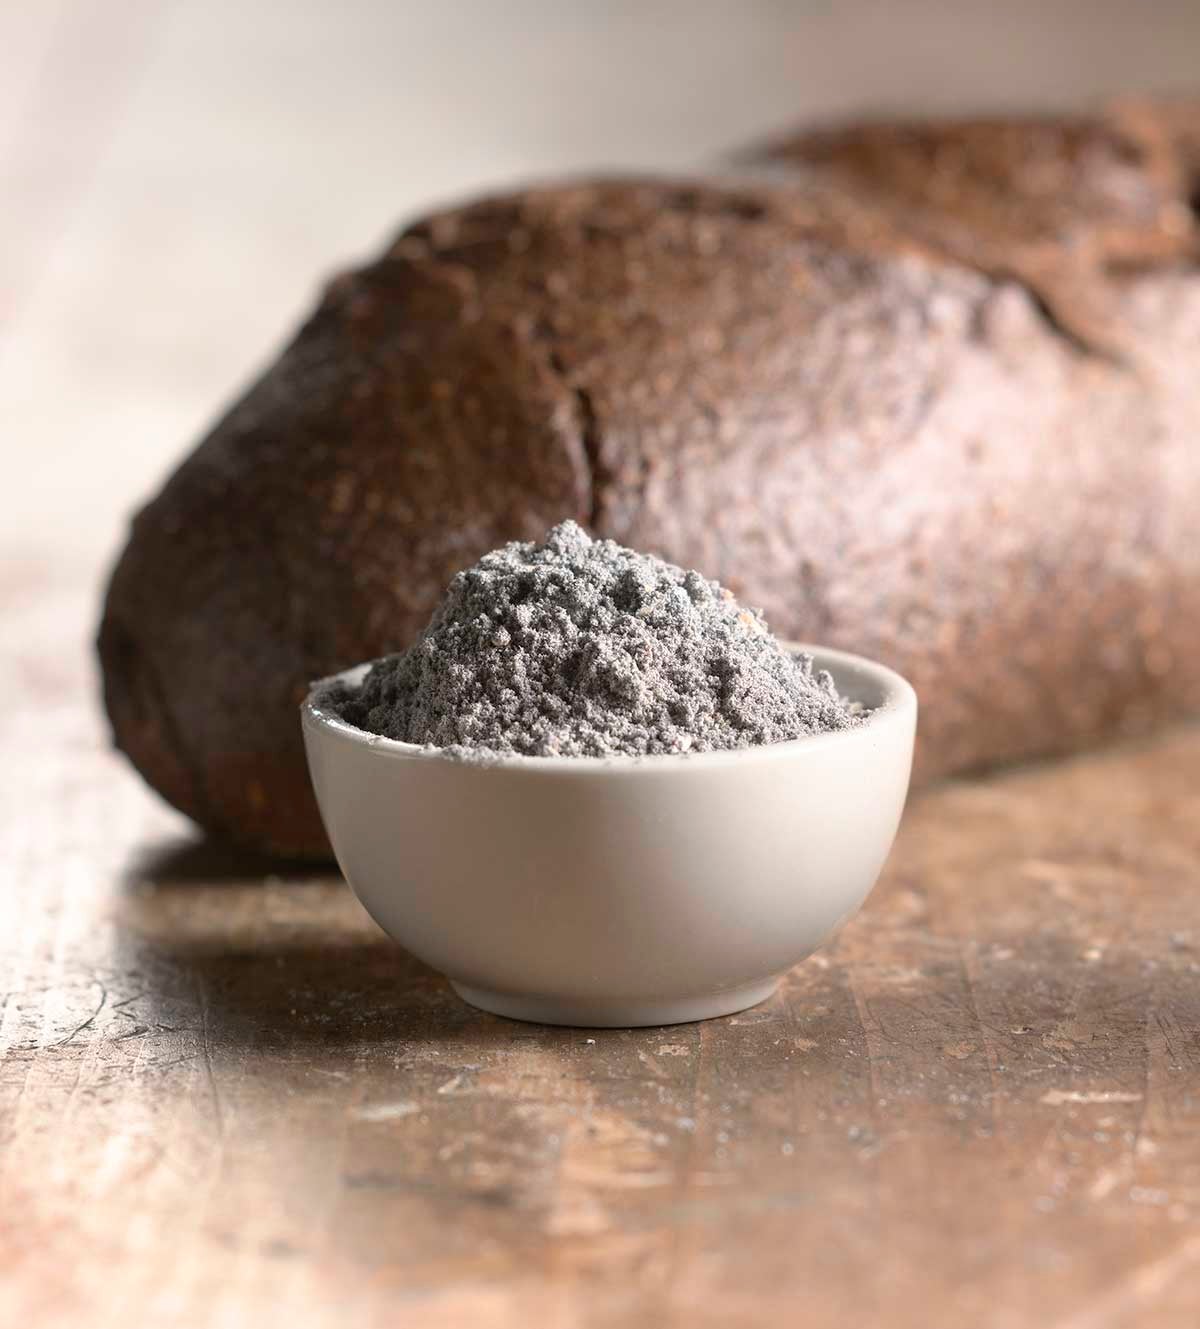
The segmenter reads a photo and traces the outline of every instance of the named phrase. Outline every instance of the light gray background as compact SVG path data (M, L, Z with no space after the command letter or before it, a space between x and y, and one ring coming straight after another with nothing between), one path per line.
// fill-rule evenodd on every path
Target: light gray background
M436 203L519 178L598 166L685 165L789 122L858 111L1063 106L1125 89L1183 89L1200 82L1200 4L1193 0L1019 0L991 3L910 0L568 3L545 0L367 3L355 0L0 0L0 461L0 570L91 583L119 543L126 515L305 311L323 274L371 252L403 217Z

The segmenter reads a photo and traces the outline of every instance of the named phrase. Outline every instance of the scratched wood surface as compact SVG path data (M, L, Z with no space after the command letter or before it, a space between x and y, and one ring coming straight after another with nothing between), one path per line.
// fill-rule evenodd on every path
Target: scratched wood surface
M19 644L0 678L5 922L0 940L6 1002L0 1026L0 1324L38 1326L398 1326L563 1327L851 1325L1195 1329L1200 1283L1200 733L1193 728L1063 765L948 786L915 802L879 891L834 947L791 973L777 998L738 1017L674 1028L590 1032L517 1025L462 1006L440 979L384 941L336 877L257 862L194 839L109 754L75 635L92 610L90 591L25 576L5 586L0 610Z

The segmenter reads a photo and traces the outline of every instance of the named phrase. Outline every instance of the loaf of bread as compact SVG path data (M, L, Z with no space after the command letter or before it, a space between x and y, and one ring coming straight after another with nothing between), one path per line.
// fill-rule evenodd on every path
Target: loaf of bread
M805 134L764 147L704 178L608 179L535 189L438 214L406 230L371 266L335 280L293 342L139 514L111 582L100 633L105 695L116 741L158 791L204 826L289 855L328 852L305 772L296 707L310 679L404 646L421 628L450 575L501 541L536 537L568 515L598 534L703 570L764 610L778 634L864 652L910 677L924 703L918 772L923 778L1065 750L1113 733L1135 731L1200 706L1200 277L1193 196L1200 178L1200 106L1130 107L1087 118L846 128Z

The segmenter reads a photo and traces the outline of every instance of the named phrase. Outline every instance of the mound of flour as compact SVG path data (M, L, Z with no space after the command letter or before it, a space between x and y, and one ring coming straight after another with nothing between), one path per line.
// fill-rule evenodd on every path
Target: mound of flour
M340 693L326 703L352 725L389 738L451 750L463 757L505 754L595 757L712 751L767 744L861 724L857 709L839 697L829 673L813 671L811 659L786 653L755 610L743 608L717 582L606 540L593 540L572 520L554 527L541 543L511 543L456 575L424 633L408 650L375 663L359 689Z

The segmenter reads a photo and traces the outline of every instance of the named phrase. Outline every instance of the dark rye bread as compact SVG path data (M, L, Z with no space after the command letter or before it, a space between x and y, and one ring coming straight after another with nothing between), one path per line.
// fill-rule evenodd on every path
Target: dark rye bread
M327 852L304 767L295 708L310 679L402 646L420 630L451 573L501 541L537 537L561 517L719 578L764 611L778 632L863 652L899 667L922 694L921 777L1070 749L1108 733L1135 731L1200 705L1200 283L1191 195L1200 177L1200 111L1184 104L1081 119L859 128L807 134L767 147L720 177L607 180L536 189L437 215L405 231L374 265L336 280L296 340L139 514L109 590L99 641L115 740L161 793L205 826L287 854Z

